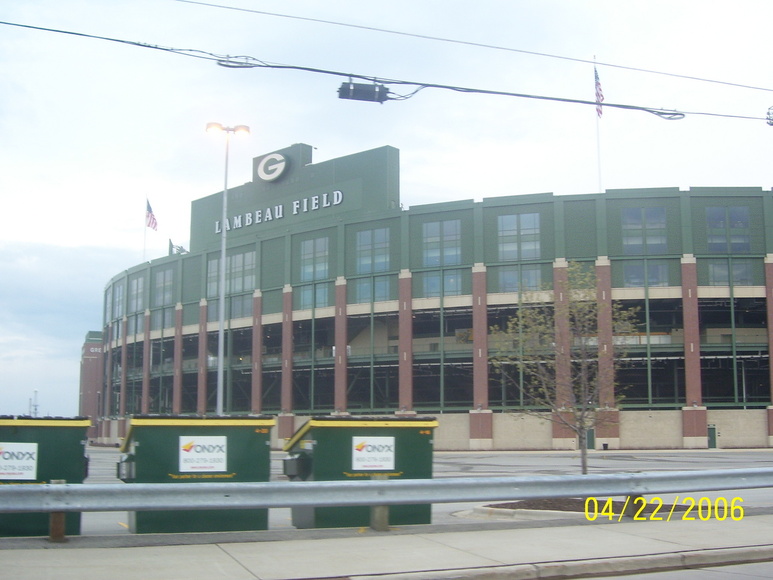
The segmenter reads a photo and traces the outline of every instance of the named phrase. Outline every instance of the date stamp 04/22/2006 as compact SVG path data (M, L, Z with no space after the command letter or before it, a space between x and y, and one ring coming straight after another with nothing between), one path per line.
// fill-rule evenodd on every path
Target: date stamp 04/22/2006
M677 520L688 521L692 520L703 521L714 519L720 521L728 520L739 521L744 517L743 499L739 497L728 498L718 497L714 499L707 497L676 496L671 504L665 504L661 497L627 496L624 501L615 501L611 498L605 498L588 497L585 501L584 513L587 520L592 521L600 520L617 521L623 521L624 517L628 516L628 521L667 521Z

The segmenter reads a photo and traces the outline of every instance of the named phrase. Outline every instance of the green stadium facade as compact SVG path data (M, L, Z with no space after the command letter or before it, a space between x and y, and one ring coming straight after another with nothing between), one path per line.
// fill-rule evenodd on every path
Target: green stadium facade
M638 307L641 333L627 337L629 362L614 381L626 387L624 402L609 410L615 420L590 434L597 449L773 447L770 354L773 338L773 195L762 188L631 189L572 195L532 194L402 207L399 194L399 151L388 146L314 164L310 145L299 144L253 159L253 182L229 189L227 221L222 223L222 191L192 202L190 250L143 263L118 274L106 284L103 330L86 336L81 387L81 413L96 418L93 440L110 444L125 434L126 417L138 414L213 414L216 406L220 232L228 230L224 411L228 414L277 414L276 443L290 436L309 414L434 414L441 423L435 434L436 449L574 449L577 440L550 421L521 413L524 397L491 369L491 326L505 324L527 292L551 286L572 261L595 267L599 298ZM614 340L611 327L598 333Z

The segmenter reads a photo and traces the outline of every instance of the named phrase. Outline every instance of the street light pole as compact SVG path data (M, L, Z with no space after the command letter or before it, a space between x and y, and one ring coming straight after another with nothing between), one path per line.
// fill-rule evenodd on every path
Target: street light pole
M224 362L225 356L225 318L226 284L227 234L227 226L228 175L230 138L231 134L250 134L249 126L241 125L226 127L219 123L207 123L206 131L211 133L218 132L225 133L226 142L225 147L225 160L224 183L222 198L221 237L221 246L218 277L219 283L218 316L218 341L216 407L215 412L216 416L223 416L225 366Z

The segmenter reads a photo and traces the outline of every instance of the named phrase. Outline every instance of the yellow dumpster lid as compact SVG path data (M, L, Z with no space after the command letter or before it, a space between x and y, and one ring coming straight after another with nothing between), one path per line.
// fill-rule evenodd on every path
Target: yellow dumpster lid
M313 417L302 426L283 446L283 451L288 451L300 441L311 428L318 427L353 428L364 427L417 428L434 428L438 427L438 421L433 417L410 416L406 417L374 416L329 416L327 417Z
M244 426L274 426L276 423L275 419L269 416L241 417L209 417L161 416L157 417L145 416L134 416L130 418L130 426Z
M12 426L16 427L21 426L44 427L90 427L92 424L89 418L83 417L68 418L62 417L44 417L40 418L24 416L16 417L5 416L0 418L0 426Z

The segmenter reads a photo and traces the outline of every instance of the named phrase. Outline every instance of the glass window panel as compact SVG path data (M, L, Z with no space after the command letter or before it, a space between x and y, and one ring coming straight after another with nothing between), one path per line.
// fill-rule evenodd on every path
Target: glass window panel
M751 286L753 284L752 275L752 266L750 262L746 261L735 261L733 264L733 283L737 285Z
M461 295L462 289L461 280L462 276L460 270L452 270L444 273L444 295L448 296L453 295Z
M502 267L499 272L499 282L500 292L517 292L519 287L518 281L519 281L517 267Z
M649 254L666 253L667 251L667 246L665 233L653 232L649 232L647 239L647 248Z
M389 300L390 294L390 278L387 276L381 276L374 278L374 301L384 301Z
M664 207L650 207L645 209L644 214L645 212L646 228L666 228L666 213Z
M749 252L751 244L749 235L733 234L731 236L731 252Z
M317 284L315 290L315 307L324 307L328 306L328 288L327 284Z
M310 309L312 306L312 285L307 285L298 288L298 309Z
M668 273L668 265L666 264L649 263L647 266L648 282L649 286L653 287L658 286L669 286Z
M734 228L741 228L746 229L750 227L749 208L744 206L734 206L728 208L729 227Z
M624 287L644 287L644 262L637 262L635 263L628 263L624 265Z
M424 297L440 297L440 272L431 272L425 274L423 280L423 293Z
M539 229L540 225L539 220L539 214L535 213L530 213L526 214L520 214L520 233L526 235L539 233Z
M713 261L709 263L709 284L713 286L729 286L729 271L727 261Z
M623 208L621 211L622 229L637 229L641 228L642 224L641 208Z
M707 227L712 228L726 228L726 213L724 207L707 207L706 210Z

